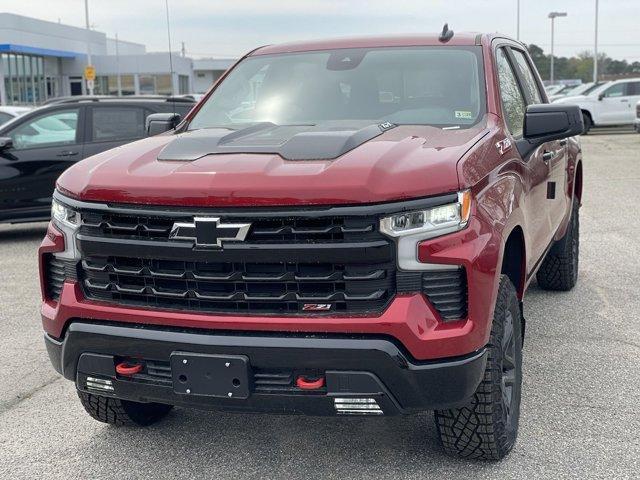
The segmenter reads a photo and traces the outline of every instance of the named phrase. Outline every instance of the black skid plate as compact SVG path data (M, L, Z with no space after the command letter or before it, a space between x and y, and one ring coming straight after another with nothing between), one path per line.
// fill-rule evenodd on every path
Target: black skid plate
M250 369L248 356L240 355L216 355L182 352L172 352L170 360L174 392L181 394L244 399L250 396Z

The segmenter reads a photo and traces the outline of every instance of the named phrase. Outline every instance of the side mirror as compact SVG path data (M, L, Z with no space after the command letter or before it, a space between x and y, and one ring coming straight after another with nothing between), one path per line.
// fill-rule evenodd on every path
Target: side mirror
M605 98L605 94L604 93L600 93L598 96L598 100L600 101L604 100L602 99Z
M13 139L10 137L0 137L0 150L4 150L9 149L13 147Z
M155 113L149 115L146 119L145 126L146 132L148 136L154 136L167 131L175 129L180 122L181 118L180 114L168 113Z
M525 114L523 138L516 142L516 147L524 159L540 145L549 141L558 140L582 134L584 129L582 113L578 106L552 103L554 104L537 104L528 106Z

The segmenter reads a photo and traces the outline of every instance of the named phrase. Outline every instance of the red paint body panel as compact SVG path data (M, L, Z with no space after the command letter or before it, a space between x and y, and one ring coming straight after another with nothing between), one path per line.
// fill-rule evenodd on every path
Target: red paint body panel
M119 203L206 207L230 207L377 203L387 201L415 198L459 190L456 164L450 160L459 158L487 133L483 121L473 128L455 131L447 131L427 126L402 126L392 129L334 160L318 161L288 161L275 154L227 154L209 155L194 161L157 161L157 154L174 136L161 136L145 139L92 157L67 170L57 181L60 192L81 200Z

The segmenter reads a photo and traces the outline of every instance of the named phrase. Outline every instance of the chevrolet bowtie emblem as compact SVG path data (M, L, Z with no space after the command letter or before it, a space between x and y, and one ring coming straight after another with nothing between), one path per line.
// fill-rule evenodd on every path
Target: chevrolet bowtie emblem
M251 223L226 224L221 222L219 217L195 217L193 223L183 222L175 222L170 233L169 238L175 240L193 240L196 247L211 248L222 248L222 242L239 242L244 241L248 233Z

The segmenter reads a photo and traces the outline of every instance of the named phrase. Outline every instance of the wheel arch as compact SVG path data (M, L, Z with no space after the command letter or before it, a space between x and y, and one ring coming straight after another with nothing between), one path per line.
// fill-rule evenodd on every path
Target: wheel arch
M579 161L576 166L576 169L574 181L573 196L574 194L574 201L577 200L580 204L582 203L583 183L583 172L582 161Z
M521 302L524 294L526 279L526 248L524 232L520 225L516 225L510 232L505 241L500 269L501 273L507 276L511 281L515 288Z

